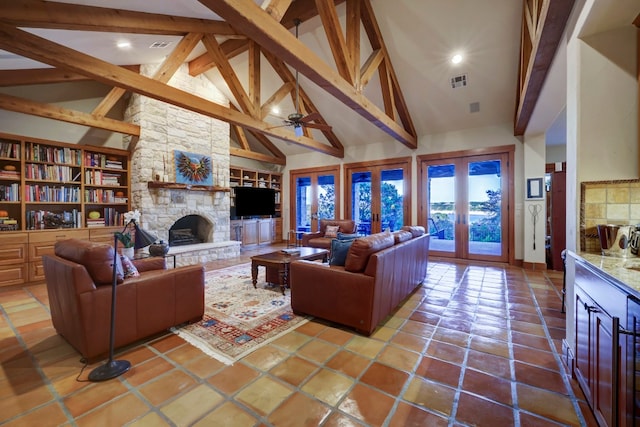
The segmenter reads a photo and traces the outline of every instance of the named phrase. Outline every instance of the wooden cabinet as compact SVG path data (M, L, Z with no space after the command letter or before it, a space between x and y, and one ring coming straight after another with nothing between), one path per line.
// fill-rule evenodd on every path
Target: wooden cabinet
M626 359L627 347L626 336L623 332L627 322L627 294L621 290L595 269L584 263L576 261L575 266L574 306L575 326L575 356L574 373L600 426L613 426L624 425L626 386L626 364L620 362Z
M253 219L231 220L231 238L242 242L242 246L250 246L275 243L276 237L274 234L276 219L268 218L261 219Z
M27 233L9 233L5 235L0 235L0 286L20 285L28 282L27 263L28 256L27 249L28 237Z
M54 253L55 243L59 240L63 240L71 238L84 239L89 239L89 231L86 229L57 229L53 230L44 230L40 232L32 232L28 233L28 282L35 282L42 281L45 279L43 269L42 256Z

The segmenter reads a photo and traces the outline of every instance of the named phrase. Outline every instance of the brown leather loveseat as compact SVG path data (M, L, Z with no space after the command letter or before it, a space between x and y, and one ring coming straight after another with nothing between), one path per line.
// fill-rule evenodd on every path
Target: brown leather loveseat
M381 321L387 316L422 283L426 276L428 256L429 236L421 226L405 226L402 230L394 232L384 232L356 238L348 249L344 266L300 260L293 261L290 266L291 307L295 313L306 314L351 327L369 336Z
M109 341L112 280L113 249L111 245L75 239L58 241L55 246L55 255L44 255L43 260L52 321L55 328L83 357L91 360L108 352ZM140 275L124 278L119 274L116 295L116 322L115 347L121 347L165 330L181 323L200 320L204 312L204 266L198 265L167 269L164 257L152 257L133 261Z
M357 226L354 220L344 219L321 219L320 222L319 231L316 232L304 233L301 240L302 246L308 247L312 247L330 250L331 246L331 241L337 236L327 236L327 226L338 226L337 232L348 234L355 234Z

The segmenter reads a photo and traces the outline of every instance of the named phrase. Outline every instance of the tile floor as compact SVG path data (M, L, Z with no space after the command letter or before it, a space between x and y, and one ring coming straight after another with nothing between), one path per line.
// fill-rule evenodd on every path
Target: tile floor
M9 426L244 426L521 426L596 425L576 382L567 376L561 361L561 340L564 334L564 316L560 311L561 273L525 270L501 266L465 264L431 260L425 285L419 289L369 338L321 321L312 321L227 367L169 333L120 352L117 356L133 362L132 370L120 377L103 383L81 382L95 365L82 370L80 356L53 331L49 316L45 285L0 290L0 425ZM243 252L240 258L211 263L206 268L218 268L248 260L254 252Z

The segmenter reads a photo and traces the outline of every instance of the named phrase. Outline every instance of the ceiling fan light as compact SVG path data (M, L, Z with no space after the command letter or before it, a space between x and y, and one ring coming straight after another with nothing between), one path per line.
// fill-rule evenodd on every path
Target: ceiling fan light
M294 128L294 133L296 137L300 137L303 136L303 130L301 125L295 125Z

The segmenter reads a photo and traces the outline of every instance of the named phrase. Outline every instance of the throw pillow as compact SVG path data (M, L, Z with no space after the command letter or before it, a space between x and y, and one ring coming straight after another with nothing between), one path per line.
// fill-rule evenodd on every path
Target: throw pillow
M354 240L353 239L345 240L333 239L331 243L331 257L329 261L329 265L344 266L346 260L347 254Z
M124 270L124 278L139 276L139 272L135 266L129 258L125 255L121 255L121 258L122 266Z
M337 234L337 239L342 240L352 240L358 237L359 237L357 233L352 234L339 232Z
M327 228L326 226L324 237L331 238L336 238L339 228L339 226L335 225L327 225Z

